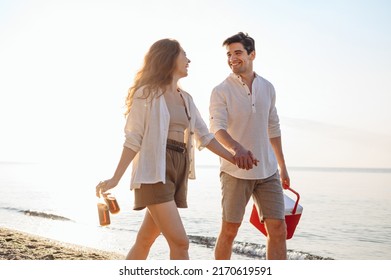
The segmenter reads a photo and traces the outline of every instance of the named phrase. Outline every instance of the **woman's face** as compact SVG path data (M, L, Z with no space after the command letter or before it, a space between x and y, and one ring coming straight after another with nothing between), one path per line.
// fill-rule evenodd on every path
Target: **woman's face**
M178 56L176 62L176 68L174 74L181 78L184 77L186 77L188 74L188 69L190 61L187 57L185 51L181 48Z

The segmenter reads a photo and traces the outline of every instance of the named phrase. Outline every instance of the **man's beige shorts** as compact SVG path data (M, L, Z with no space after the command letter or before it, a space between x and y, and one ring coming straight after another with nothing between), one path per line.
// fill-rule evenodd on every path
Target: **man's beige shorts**
M278 171L273 175L264 179L253 180L241 179L236 178L226 173L221 172L220 177L222 192L222 213L224 221L234 223L241 223L244 215L246 206L248 203L251 195L259 213L261 221L268 218L275 219L279 219L283 220L285 218L284 209L284 201L283 192Z
M161 182L154 184L142 184L140 188L134 190L135 196L133 210L143 210L147 205L158 204L174 200L178 208L187 208L187 189L189 166L189 161L187 152L182 153L171 149L166 149L166 180L165 185ZM169 144L183 147L186 144L167 139Z

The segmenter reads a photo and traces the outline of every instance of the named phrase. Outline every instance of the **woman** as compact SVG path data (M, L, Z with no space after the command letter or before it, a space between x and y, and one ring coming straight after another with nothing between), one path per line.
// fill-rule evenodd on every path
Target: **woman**
M127 100L127 120L125 128L126 139L124 145L122 155L112 178L98 184L96 191L98 196L116 186L129 165L133 161L131 188L135 192L134 210L147 209L143 222L139 230L135 243L127 255L126 259L147 259L150 249L156 238L162 233L167 240L170 250L170 259L188 259L189 241L177 208L187 208L186 196L188 178L195 179L194 168L194 144L200 149L206 147L216 154L235 164L234 156L221 146L209 131L203 120L190 95L178 87L178 80L188 75L187 71L190 61L177 41L170 39L162 39L153 44L144 58L144 64L135 77L134 85L129 89Z

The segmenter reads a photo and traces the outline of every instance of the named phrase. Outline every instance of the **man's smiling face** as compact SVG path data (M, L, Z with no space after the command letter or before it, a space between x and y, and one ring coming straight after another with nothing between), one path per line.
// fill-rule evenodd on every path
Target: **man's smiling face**
M248 72L252 72L252 64L255 57L255 51L254 51L247 55L247 51L246 51L241 43L233 43L228 45L227 44L226 50L227 48L227 52L228 64L234 73L239 75Z

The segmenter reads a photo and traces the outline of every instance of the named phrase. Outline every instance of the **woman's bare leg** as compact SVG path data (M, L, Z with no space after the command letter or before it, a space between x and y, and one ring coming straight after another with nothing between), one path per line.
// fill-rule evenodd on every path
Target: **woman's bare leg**
M148 210L154 221L156 225L160 230L166 239L170 248L170 259L183 260L189 259L189 253L188 255L189 245L189 241L180 216L176 205L174 201L169 201L169 202L158 204L148 206Z
M126 259L131 260L145 260L148 256L150 249L152 245L156 239L160 234L160 230L154 221L148 210L147 210L142 224L139 231L137 235L136 241L135 243L128 253Z

